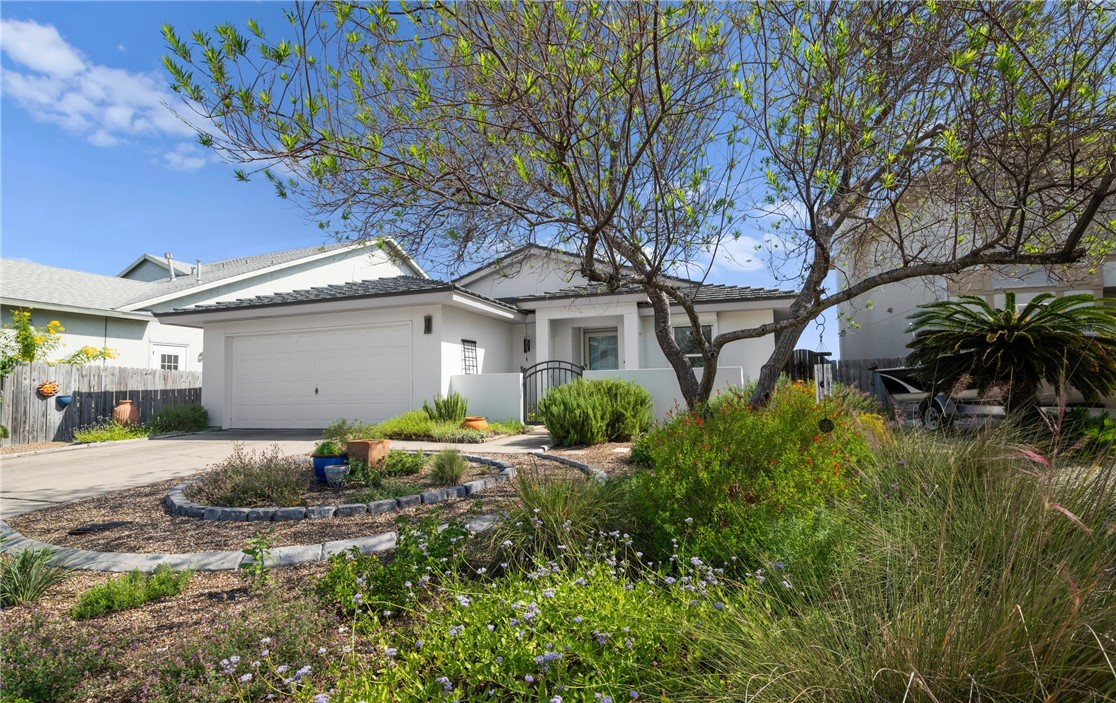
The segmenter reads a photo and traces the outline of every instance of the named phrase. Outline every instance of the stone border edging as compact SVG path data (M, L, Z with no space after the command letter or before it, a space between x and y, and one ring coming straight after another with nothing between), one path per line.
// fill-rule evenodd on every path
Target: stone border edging
M546 459L554 461L558 463L578 469L595 480L602 483L608 480L608 476L604 471L594 468L588 464L558 455L550 454L542 452L535 452L534 455Z
M60 547L26 537L0 519L0 538L3 542L1 552L14 552L26 549L48 549L54 552L51 563L70 569L120 573L136 570L148 572L163 564L179 569L193 569L201 571L236 570L251 560L243 551L215 551L173 554L161 553L132 553L100 552ZM393 531L365 537L333 541L311 545L294 545L273 548L264 563L269 568L287 566L326 560L333 554L357 547L362 553L370 554L392 550L396 545L397 533ZM495 515L483 515L465 521L465 528L475 533L486 531L495 521Z
M491 486L508 481L516 476L516 468L509 463L494 459L462 454L465 460L501 469L496 475L489 478L477 479L460 485L426 491L411 495L365 503L300 507L239 508L201 505L186 498L185 491L189 486L202 479L198 478L175 486L169 490L163 502L171 515L217 521L252 522L278 522L328 518L395 512L420 505L437 503L453 498L472 496ZM557 458L560 464L568 461Z
M152 571L162 563L177 569L189 568L201 571L236 570L251 560L243 551L214 551L191 553L133 553L101 552L61 547L28 538L12 528L4 521L0 519L0 553L10 553L27 549L50 549L55 553L50 562L71 569L121 573L135 570ZM264 565L271 568L326 560L331 554L357 547L362 553L369 554L387 551L395 547L397 534L393 531L365 537L340 540L311 545L290 545L270 550ZM607 480L607 474L587 464L561 456L538 452L532 452L537 456L580 470L598 481ZM496 515L482 515L465 521L466 528L475 533L486 531L496 520ZM511 474L505 481L516 475L515 468L507 464ZM481 462L491 465L496 461L477 457Z

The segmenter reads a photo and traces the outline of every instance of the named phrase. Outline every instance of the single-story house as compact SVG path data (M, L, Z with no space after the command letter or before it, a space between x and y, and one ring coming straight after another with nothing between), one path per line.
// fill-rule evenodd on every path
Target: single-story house
M657 412L663 412L677 396L677 381L655 339L650 305L638 289L609 291L578 276L575 255L531 244L449 282L404 275L196 305L156 315L162 323L203 329L206 372L203 378L203 400L214 422L226 428L320 428L339 418L379 421L417 407L436 395L458 390L469 398L470 412L497 418L522 417L523 372L555 359L583 367L586 376L605 375L634 378L657 394ZM794 295L786 291L682 282L693 286L693 297L707 335L771 322L786 312ZM718 384L739 383L756 376L775 345L770 336L729 343L721 353ZM692 331L679 307L674 332L682 343Z
M13 309L31 309L33 325L40 326L57 319L64 327L62 348L53 355L60 358L85 346L112 348L118 355L102 363L111 365L201 372L203 360L203 335L200 329L161 322L154 314L186 306L210 304L245 296L265 295L299 288L405 274L425 278L423 270L392 243L384 250L351 243L338 243L189 265L182 264L169 256L159 258L145 253L116 276L101 275L13 259L0 259L0 316L8 324Z

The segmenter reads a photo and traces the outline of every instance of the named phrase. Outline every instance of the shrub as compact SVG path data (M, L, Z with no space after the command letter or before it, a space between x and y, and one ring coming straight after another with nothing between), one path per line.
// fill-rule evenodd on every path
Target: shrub
M577 380L550 390L539 404L539 412L550 435L558 446L590 445L610 441L625 441L651 427L652 399L650 393L636 383L611 379Z
M424 411L417 410L407 412L386 421L375 426L375 432L380 436L395 439L407 440L426 439L430 438L432 429L436 423L430 419Z
M811 510L848 492L857 472L856 465L867 457L870 449L850 414L834 397L816 405L813 390L805 385L782 383L767 407L752 410L745 395L731 392L714 398L705 409L681 415L650 433L647 442L652 468L633 476L635 498L646 525L652 526L647 545L661 555L674 552L670 539L684 540L698 557L723 562L735 556L744 557L760 549L765 532L773 523ZM831 424L833 429L828 433L820 427Z
M439 395L433 399L433 407L424 401L423 410L431 421L438 422L450 422L459 425L467 415L467 403L465 398L457 392L451 392L444 399Z
M308 484L306 468L298 459L284 455L277 444L258 454L254 451L247 451L243 444L236 443L231 455L221 463L214 465L200 481L192 485L187 491L190 499L203 504L236 507L255 507L301 505L303 494Z
M376 432L377 425L360 421L350 421L342 419L333 422L323 431L322 440L331 440L338 443L344 443L350 440L361 439L380 439L384 437Z
M488 435L485 431L461 428L454 424L446 423L432 426L429 435L429 439L439 442L465 444L483 443L486 439Z
M313 452L314 456L324 457L325 456L337 456L345 454L339 443L331 440L326 440L317 444Z
M630 451L629 458L630 463L634 466L642 468L651 468L652 464L651 443L651 437L647 434L642 434L633 441Z
M118 441L143 438L148 435L148 430L139 425L124 425L112 420L106 420L97 424L75 430L73 434L73 441L80 443Z
M459 451L451 449L441 451L434 455L431 461L431 480L435 485L452 486L460 484L466 472L468 464Z
M71 610L71 616L78 620L95 618L106 614L136 607L149 602L181 593L193 576L193 570L179 571L163 564L156 567L154 573L148 574L138 571L131 572L85 590Z
M382 473L391 476L408 476L420 472L427 462L427 456L422 451L409 452L397 450L390 450Z
M102 635L75 632L72 626L59 626L46 623L40 614L35 613L28 622L15 625L6 625L0 633L0 648L3 652L0 662L0 699L7 701L27 700L33 703L60 703L87 697L82 690L82 683L85 676L105 674L117 669L110 654L111 643Z
M657 701L680 700L674 693L686 681L703 692L694 699L720 699L726 694L717 674L704 667L705 653L692 644L695 629L716 628L729 615L719 600L721 589L711 572L686 571L686 582L639 569L638 562L626 562L615 554L601 553L599 562L590 562L575 570L545 568L531 574L518 574L483 584L452 579L441 601L419 608L406 627L380 630L371 650L384 653L343 674L337 685L338 698L348 701L489 701Z
M197 432L205 429L208 425L208 412L204 407L198 404L188 404L167 407L159 412L147 423L146 428L150 434L158 434L174 432Z
M726 624L720 631L702 629L694 646L714 654L712 665L726 676L728 686L764 690L767 700L822 700L844 703L896 701L969 701L1108 700L1116 688L1110 632L1116 631L1116 593L1112 588L1113 466L1092 470L1055 466L1036 452L1019 449L1015 437L993 434L954 440L914 432L882 447L860 487L864 497L844 505L850 524L845 539L855 556L830 584L796 573L789 564L781 576L794 586L767 592L780 598L764 598L769 606Z
M14 555L0 555L0 606L7 607L37 601L47 590L69 578L69 571L62 565L55 565L51 563L55 553L49 549L25 549Z
M575 558L601 534L617 527L617 516L623 514L623 504L620 484L585 480L548 478L536 471L519 471L516 481L517 500L484 535L493 555L493 563L506 563L526 570L539 561L562 561Z
M464 552L469 533L460 522L452 521L443 529L439 529L437 521L432 518L424 518L414 525L408 524L405 518L400 518L396 549L388 562L375 555L365 555L355 547L343 553L330 555L327 572L313 583L319 598L336 605L345 613L353 614L363 612L386 617L401 615L413 606L418 593L433 588L442 575L455 570L464 563Z
M217 703L264 700L267 695L279 691L295 693L311 687L315 672L325 670L326 653L323 647L338 624L309 599L285 597L278 592L263 592L252 601L252 606L234 615L223 613L210 615L203 623L201 635L171 646L169 650L148 652L140 666L148 675L136 682L135 694L128 699L164 703L183 701L203 701Z
M501 421L495 421L489 420L490 433L494 433L512 435L522 434L528 432L529 428L525 423L512 419Z

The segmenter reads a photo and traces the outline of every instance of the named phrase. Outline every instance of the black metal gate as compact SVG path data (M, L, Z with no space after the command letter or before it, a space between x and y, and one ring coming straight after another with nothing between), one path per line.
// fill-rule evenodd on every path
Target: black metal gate
M584 368L580 365L565 361L553 360L547 360L522 369L523 377L524 421L529 424L542 424L538 412L538 404L550 389L582 377Z

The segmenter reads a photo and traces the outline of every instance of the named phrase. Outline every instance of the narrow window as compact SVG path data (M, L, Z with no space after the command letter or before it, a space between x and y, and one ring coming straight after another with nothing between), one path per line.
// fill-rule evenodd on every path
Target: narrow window
M685 327L674 327L673 330L675 340L682 352L689 360L692 368L702 368L704 365L704 359L701 353L700 347L698 342L694 336L692 327L687 326ZM701 333L707 343L712 341L712 325L701 325Z
M476 340L463 340L462 341L463 365L465 375L478 374L477 353Z

